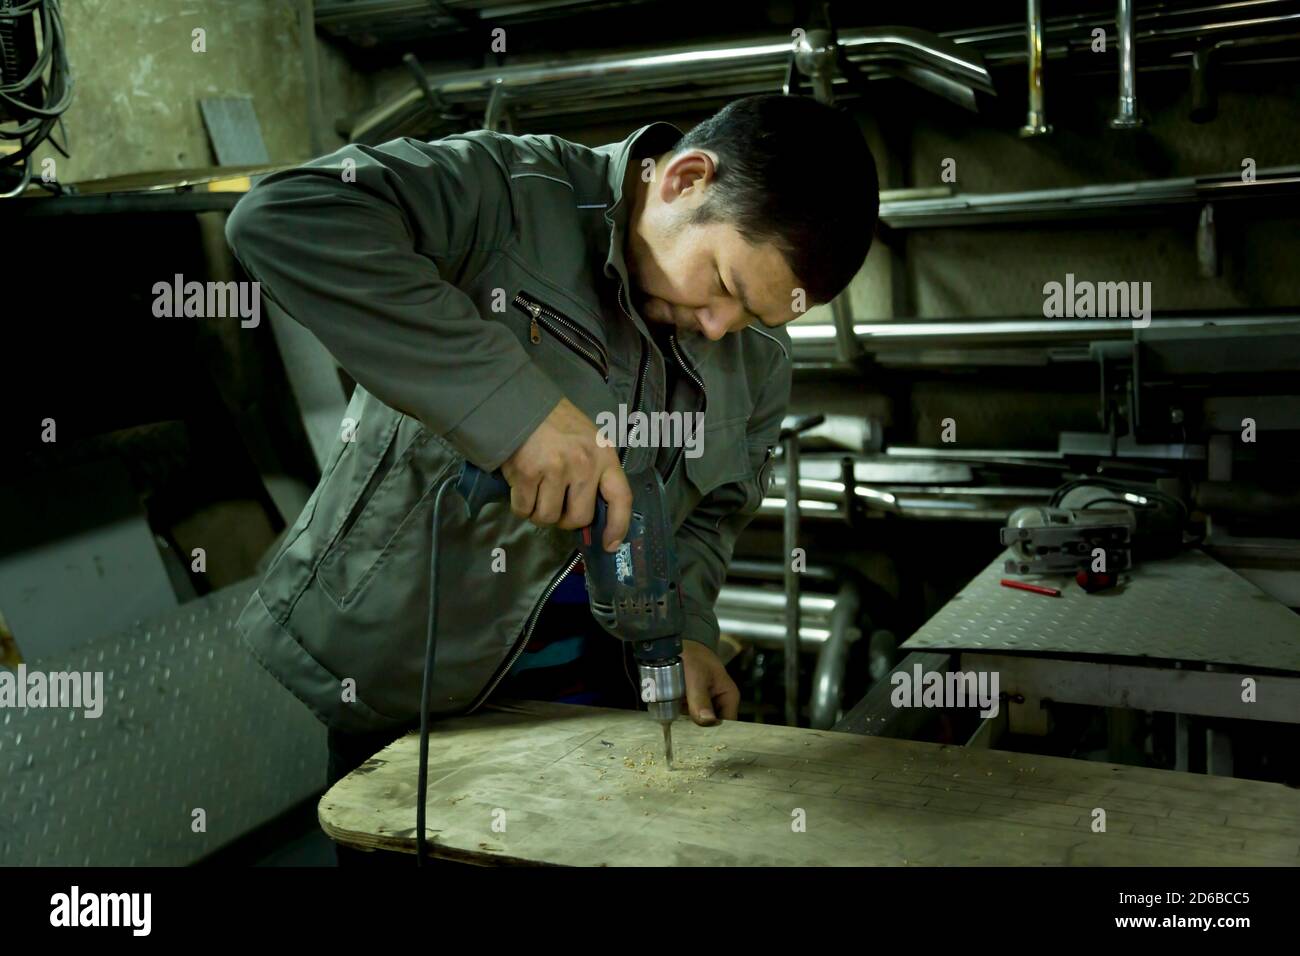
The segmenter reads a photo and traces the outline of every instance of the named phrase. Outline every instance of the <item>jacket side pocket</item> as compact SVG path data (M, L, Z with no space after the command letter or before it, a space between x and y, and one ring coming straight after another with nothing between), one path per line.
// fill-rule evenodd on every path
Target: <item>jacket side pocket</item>
M424 431L417 421L394 413L375 445L368 449L359 445L349 449L347 454L358 455L356 473L352 478L353 487L358 489L348 505L336 517L336 526L316 568L316 576L324 590L338 603L349 587L348 582L358 561L365 561L377 535L386 535L383 527L391 522L387 534L396 523L390 517L393 505L389 490L410 452L416 430Z
M412 535L431 515L433 490L460 460L452 448L422 427L410 442L397 442L400 452L357 517L349 534L341 540L319 570L322 587L340 609L347 610L361 599L374 578L403 543L410 544Z

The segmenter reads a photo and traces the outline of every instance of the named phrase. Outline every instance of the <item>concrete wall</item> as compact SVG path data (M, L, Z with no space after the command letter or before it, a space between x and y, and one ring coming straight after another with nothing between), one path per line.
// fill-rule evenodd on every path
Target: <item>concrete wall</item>
M71 160L62 158L48 143L36 152L36 163L48 156L56 159L58 180L67 183L149 171L205 167L215 164L200 114L199 99L205 97L252 97L271 162L310 159L305 85L296 0L134 0L69 0L63 6L68 55L75 80L74 101L64 117ZM369 80L354 71L333 46L319 44L323 94L327 117L364 105L370 97ZM206 53L192 51L194 29L205 30ZM327 131L327 149L342 144L330 125Z

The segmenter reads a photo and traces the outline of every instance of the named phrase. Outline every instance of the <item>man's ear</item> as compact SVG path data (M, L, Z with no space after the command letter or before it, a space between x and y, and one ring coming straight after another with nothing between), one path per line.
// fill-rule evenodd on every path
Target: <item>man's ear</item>
M663 202L670 203L681 196L691 194L692 189L701 193L716 177L718 160L717 154L710 150L696 148L684 151L672 157L666 166L660 184L660 197Z

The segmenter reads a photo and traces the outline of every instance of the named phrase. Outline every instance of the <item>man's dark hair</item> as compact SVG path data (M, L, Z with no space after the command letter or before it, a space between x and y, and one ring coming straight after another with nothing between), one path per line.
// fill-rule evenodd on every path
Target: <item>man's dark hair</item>
M874 160L856 121L846 112L803 96L757 95L736 100L686 133L674 147L674 153L704 147L719 155L718 171L707 202L692 216L691 223L726 222L752 244L772 243L781 251L812 303L823 305L844 289L861 267L871 243L879 206L878 178Z

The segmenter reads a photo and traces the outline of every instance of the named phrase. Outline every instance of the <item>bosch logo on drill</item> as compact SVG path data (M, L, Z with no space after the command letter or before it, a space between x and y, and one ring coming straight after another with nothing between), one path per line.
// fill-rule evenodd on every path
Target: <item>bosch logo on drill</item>
M634 576L631 552L631 543L624 541L615 555L615 573L620 584L631 584L634 580Z

